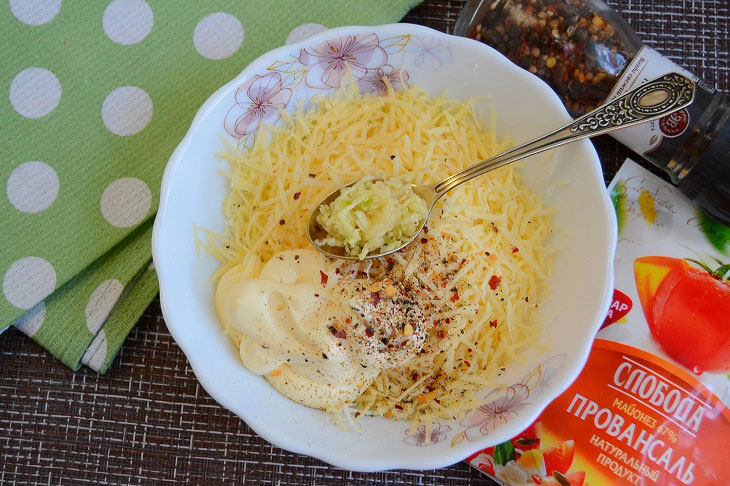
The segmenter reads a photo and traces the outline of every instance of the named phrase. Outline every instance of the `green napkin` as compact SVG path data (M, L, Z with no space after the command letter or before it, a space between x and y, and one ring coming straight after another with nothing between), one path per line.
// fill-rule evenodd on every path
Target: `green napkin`
M150 255L150 237L164 166L203 101L259 55L277 46L303 39L328 28L341 25L390 23L398 20L420 0L336 2L325 0L266 0L224 1L116 0L96 3L77 0L9 0L0 7L0 190L0 276L0 332L13 323L68 366L77 370L83 363L100 372L105 372L131 328L158 290Z

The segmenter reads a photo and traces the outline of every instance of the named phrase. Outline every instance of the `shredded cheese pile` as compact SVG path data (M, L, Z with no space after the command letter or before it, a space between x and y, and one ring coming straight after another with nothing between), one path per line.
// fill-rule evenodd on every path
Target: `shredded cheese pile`
M428 232L387 261L355 263L362 279L388 278L407 280L428 291L431 299L441 304L439 314L430 317L428 341L421 354L398 368L383 371L352 406L361 414L385 416L429 424L436 419L458 419L475 406L505 368L522 358L519 353L541 336L541 328L533 316L547 292L546 283L551 257L545 242L551 231L551 212L532 191L522 185L513 165L488 173L457 188L444 197L427 224ZM414 184L434 183L510 147L510 140L497 140L495 115L487 125L478 120L471 104L429 95L417 87L387 92L385 96L361 95L353 84L330 97L317 99L308 110L283 115L281 127L262 127L248 148L228 146L222 156L230 162L230 192L223 205L228 224L224 236L199 229L198 243L223 262L214 279L233 266L241 264L248 278L256 278L267 261L281 250L309 247L305 230L311 209L335 188L364 176L391 177ZM226 329L235 342L241 339L234 329ZM332 260L330 266L341 269L344 262Z

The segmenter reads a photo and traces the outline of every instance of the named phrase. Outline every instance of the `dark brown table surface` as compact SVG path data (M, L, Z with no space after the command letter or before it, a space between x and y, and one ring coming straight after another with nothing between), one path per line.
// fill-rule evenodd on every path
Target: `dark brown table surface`
M433 471L398 471L364 474L337 469L315 459L281 450L258 437L245 423L211 399L197 381L185 357L166 329L158 300L154 300L131 333L110 371L103 377L86 368L74 373L13 328L0 335L0 484L58 484L229 483L285 485L314 484L461 484L492 485L496 484L463 463ZM622 12L644 42L726 92L730 86L730 0L609 0L609 4ZM428 0L408 14L404 20L451 33L462 6L462 0ZM607 183L630 151L611 139L603 136L594 142L601 157Z

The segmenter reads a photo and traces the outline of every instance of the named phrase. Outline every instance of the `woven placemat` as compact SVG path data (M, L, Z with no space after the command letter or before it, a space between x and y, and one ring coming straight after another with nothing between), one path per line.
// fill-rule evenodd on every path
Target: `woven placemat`
M0 484L62 484L229 483L286 485L341 484L384 484L495 485L487 477L461 463L435 471L397 471L369 474L353 473L334 468L314 459L280 450L254 434L246 424L212 400L198 383L181 350L168 334L157 299L145 312L106 375L100 376L87 369L71 372L19 332L11 329L0 336ZM724 91L730 89L730 8L728 0L681 2L674 0L624 0L608 2L622 12L645 42ZM429 0L409 14L403 21L425 25L451 33L463 2L456 0ZM608 182L625 158L634 154L608 137L595 140Z

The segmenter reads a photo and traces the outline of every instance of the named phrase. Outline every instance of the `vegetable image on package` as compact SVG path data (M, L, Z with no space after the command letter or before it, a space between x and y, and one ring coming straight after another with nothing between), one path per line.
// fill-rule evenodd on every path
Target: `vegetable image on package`
M676 188L627 159L609 188L618 219L621 223L615 259L615 288L613 299L585 367L574 383L546 408L534 424L518 437L468 457L467 462L506 485L655 486L730 485L730 467L726 446L730 430L730 262L730 229L703 216Z
M634 267L637 288L646 319L652 334L662 349L672 358L697 374L705 372L730 373L730 283L726 278L730 272L730 265L722 264L714 271L705 264L694 260L682 260L665 257L643 257L635 260ZM691 266L688 262L696 263L701 269Z
M483 450L467 458L468 462L487 474L510 484L523 484L584 486L585 472L571 470L574 454L574 440L569 440L544 448L540 448L542 426L540 422L535 422L521 434L510 440L493 447Z

